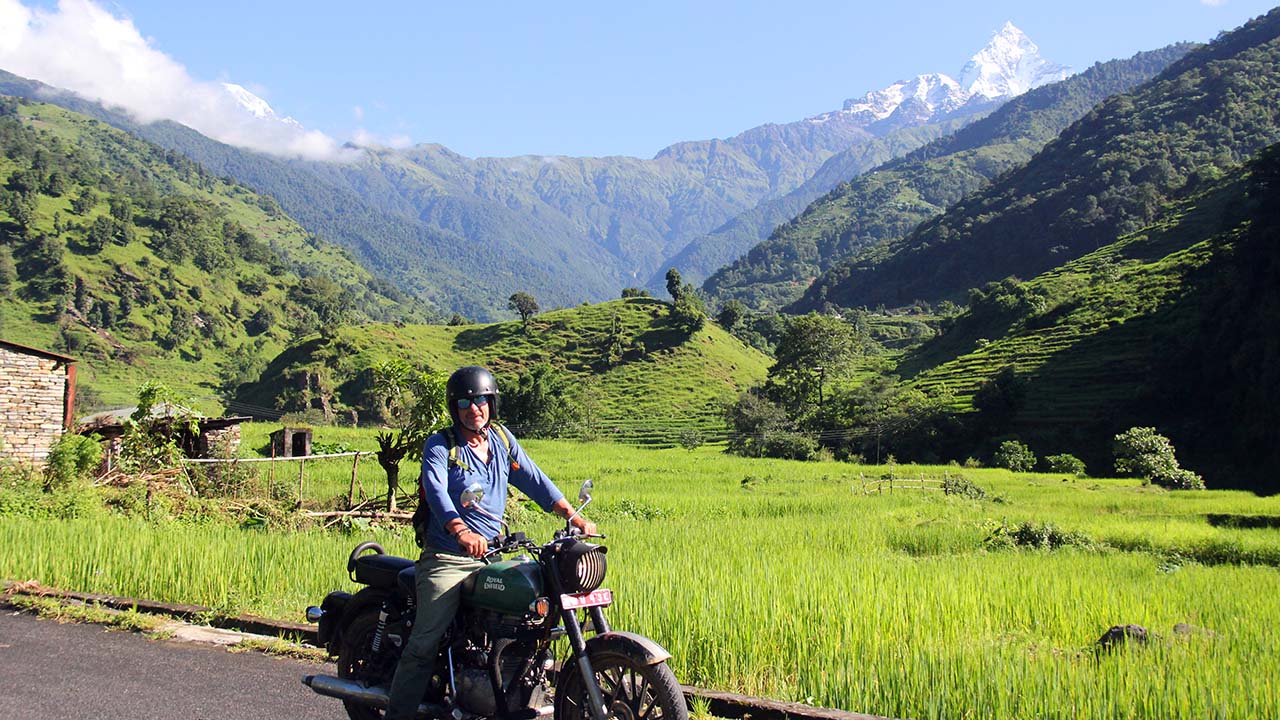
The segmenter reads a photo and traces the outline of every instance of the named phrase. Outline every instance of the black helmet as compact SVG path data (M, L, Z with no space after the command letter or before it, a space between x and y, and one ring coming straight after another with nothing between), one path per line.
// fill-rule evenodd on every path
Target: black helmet
M446 384L446 400L450 416L455 424L459 424L457 400L463 398L475 398L483 395L488 397L490 408L489 418L491 422L497 419L500 394L495 378L489 370L480 366L465 366L455 371L449 378Z

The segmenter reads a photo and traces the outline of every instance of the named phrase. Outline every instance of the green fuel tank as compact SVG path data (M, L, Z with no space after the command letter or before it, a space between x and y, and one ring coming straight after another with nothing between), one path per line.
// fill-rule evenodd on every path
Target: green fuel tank
M543 583L538 563L531 560L505 560L490 564L476 571L463 582L462 603L467 606L472 606L507 614L525 615L533 601L543 595Z

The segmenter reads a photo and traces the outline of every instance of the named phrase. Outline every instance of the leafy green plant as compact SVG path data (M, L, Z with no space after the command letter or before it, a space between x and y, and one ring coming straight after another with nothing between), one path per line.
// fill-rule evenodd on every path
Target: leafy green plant
M45 490L50 492L65 489L87 478L101 461L102 452L99 438L95 435L87 436L66 432L51 448L45 465Z
M1193 472L1179 467L1172 442L1152 427L1133 427L1115 437L1113 447L1117 472L1142 477L1155 484L1172 489L1204 489L1203 479Z
M993 464L1017 472L1029 472L1034 468L1036 461L1035 455L1027 445L1017 440L1008 440L1001 443L993 456Z
M1086 477L1086 467L1083 461L1070 454L1058 454L1043 457L1042 464L1046 472L1067 474L1079 478Z

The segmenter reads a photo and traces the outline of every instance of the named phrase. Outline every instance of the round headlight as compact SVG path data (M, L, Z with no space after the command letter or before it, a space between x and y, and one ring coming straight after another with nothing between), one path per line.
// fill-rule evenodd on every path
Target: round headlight
M562 546L557 559L557 570L564 593L572 593L589 592L599 587L604 581L606 570L605 554L608 548L580 541L572 540Z

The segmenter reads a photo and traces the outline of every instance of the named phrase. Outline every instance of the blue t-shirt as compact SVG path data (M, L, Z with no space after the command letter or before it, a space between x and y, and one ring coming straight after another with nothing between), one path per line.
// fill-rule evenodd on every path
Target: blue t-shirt
M454 428L431 434L424 446L420 486L431 513L426 524L426 546L432 550L453 553L463 552L459 543L445 528L446 523L459 516L473 530L489 541L501 532L501 524L474 509L463 508L460 499L464 490L473 484L478 484L485 491L480 506L495 517L504 517L508 482L523 492L547 512L564 496L545 473L534 464L508 429L503 428L510 443L510 451L492 425L487 429L490 457L485 465L465 442L456 443L456 465L450 467L445 433L454 434Z

